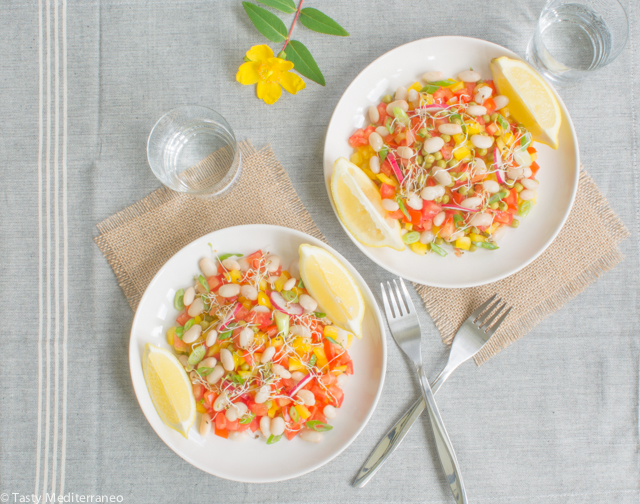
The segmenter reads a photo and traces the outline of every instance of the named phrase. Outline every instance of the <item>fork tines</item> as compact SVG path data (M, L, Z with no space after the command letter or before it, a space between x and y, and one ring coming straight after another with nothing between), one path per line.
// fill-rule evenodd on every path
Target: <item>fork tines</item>
M483 330L484 334L492 335L502 323L513 307L507 307L507 303L503 302L501 298L496 299L497 295L495 294L490 298L471 314L467 320L472 323L477 327Z
M413 305L408 291L404 283L403 279L399 278L399 282L403 292L404 296L402 294L395 279L392 281L396 292L395 296L390 282L387 282L387 288L386 290L383 283L381 283L381 288L383 300L387 316L391 316L391 318L396 318L408 315L411 311ZM391 310L387 296L387 290L393 310Z

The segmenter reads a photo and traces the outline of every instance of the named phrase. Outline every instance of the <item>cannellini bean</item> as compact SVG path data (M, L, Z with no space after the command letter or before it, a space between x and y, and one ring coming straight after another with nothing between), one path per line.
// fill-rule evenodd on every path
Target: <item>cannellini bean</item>
M186 368L190 367L189 363L188 362L188 356L187 356L183 354L183 355L178 356L178 359L181 364L184 368Z
M317 301L316 301L310 296L306 294L302 294L299 298L299 304L306 310L310 311L314 311L317 309L318 305Z
M419 99L419 95L417 91L416 90L412 88L413 89L408 90L407 97L409 102L415 102Z
M487 135L480 135L476 134L471 136L470 141L476 148L481 149L486 149L490 148L493 143L494 138Z
M406 100L407 96L407 89L403 86L399 86L396 91L394 96L395 100Z
M422 190L420 195L422 199L429 201L435 200L438 196L438 191L435 186L427 186L422 189Z
M383 208L388 211L391 212L396 211L399 209L399 205L396 201L391 199L385 198L384 200L383 198L381 203Z
M206 341L206 343L207 347L211 347L216 343L218 334L217 330L213 329L210 329L207 334Z
M220 352L220 359L223 366L226 371L230 371L234 370L235 364L231 353L228 349L224 348Z
M513 159L520 167L529 166L533 163L533 161L529 153L525 150L518 149L514 153Z
M197 297L191 304L188 309L188 313L190 317L195 317L203 313L204 309L204 303L200 297Z
M526 166L528 167L524 167L523 174L524 178L530 178L532 174L530 167Z
M402 146L397 148L397 153L401 158L405 159L409 159L414 155L414 151L410 147L404 146Z
M240 294L240 285L233 283L223 285L218 289L218 293L221 297L228 298L234 297Z
M383 145L383 140L380 134L374 131L369 136L368 140L369 144L374 151L378 152L382 149Z
M211 417L209 413L204 413L201 418L199 427L199 431L200 435L205 436L210 432L211 428Z
M386 110L388 115L395 117L393 110L394 108L398 107L404 111L407 112L409 107L408 103L405 100L401 99L402 100L397 100L392 102L388 104Z
M378 157L379 156L372 156L369 161L369 166L371 170L374 174L378 174L380 171L380 161Z
M191 382L195 384L195 383L199 382L200 378L200 375L194 371L192 370L189 374L189 378Z
M202 332L202 328L199 324L195 324L190 328L183 334L182 341L185 343L190 344L194 342L201 336Z
M183 302L185 306L188 306L192 304L195 298L195 291L193 287L189 287L185 292L183 298Z
M445 193L446 191L444 186L439 184L435 186L433 186L436 190L437 194L436 195L437 198L442 197Z
M337 380L337 384L340 388L344 389L344 388L349 380L347 375L345 373L341 373L343 374L338 375Z
M533 200L536 196L536 191L528 189L523 189L519 194L520 199L524 201Z
M266 416L261 417L259 425L260 425L260 429L262 433L265 438L269 438L271 434L270 426L271 424L271 420L268 416L264 415Z
M478 208L482 203L482 198L478 197L469 197L471 198L467 198L460 203L461 206L466 208L473 209Z
M414 143L416 139L414 134L412 130L411 131L410 129L406 131L406 142L411 145L412 144Z
M444 74L440 71L430 71L423 74L423 79L427 82L434 82L440 80L442 80Z
M459 73L458 74L458 79L465 82L470 82L474 83L480 80L481 79L481 75L477 72L472 70L466 70Z
M523 178L524 174L522 168L510 168L507 172L507 176L509 179L516 180Z
M267 401L269 397L270 393L270 389L268 385L263 385L258 391L255 396L254 400L257 404L261 404Z
M291 373L281 365L279 364L273 364L272 367L273 372L278 376L285 379L288 379L292 377Z
M374 124L378 122L379 118L379 112L376 106L370 106L368 110L368 114L370 122Z
M238 338L238 342L240 347L245 349L249 347L253 341L255 337L255 333L254 333L253 329L249 328L250 327L246 327L241 330Z
M450 237L450 241L454 241L464 236L464 231L460 230L456 230L458 231L453 232Z
M238 262L240 266L240 271L242 272L246 272L250 269L250 265L246 258L240 258L238 261Z
M479 104L481 104L487 99L491 96L493 90L490 87L486 86L481 86L481 87L477 89L476 93L474 96L474 101Z
M444 211L440 211L433 219L433 224L437 226L440 226L443 222L445 218L446 215Z
M293 325L290 329L290 334L292 335L296 335L300 336L304 338L311 338L311 332L309 328L305 326L301 325Z
M270 361L273 357L276 351L276 347L270 346L266 348L261 357L261 364L265 364Z
M485 180L483 183L483 190L487 192L493 194L497 193L500 189L500 185L495 181L491 180Z
M248 408L246 404L242 402L236 402L238 403L234 403L234 405L238 412L238 418L242 417L248 412Z
M230 431L228 434L228 440L236 442L240 442L245 440L249 438L246 431Z
M469 115L474 116L480 116L484 115L488 112L487 111L486 107L479 105L474 105L467 107L466 111Z
M209 357L204 359L197 365L198 370L199 369L204 367L209 368L215 368L215 367L217 363L217 359L214 357Z
M285 282L283 286L283 290L288 291L294 288L297 282L297 279L292 277Z
M535 190L539 187L539 183L535 180L527 178L524 178L519 182L526 188L524 189Z
M337 413L336 409L333 405L328 405L324 407L323 412L324 416L328 419L332 419L336 417Z
M346 330L342 329L338 329L336 340L342 347L347 348L348 346L348 337L349 333Z
M497 243L502 240L506 232L507 226L503 225L500 225L497 229L493 231L492 236L492 240Z
M487 213L477 213L471 218L469 222L471 226L477 226L486 227L492 224L492 218L491 214Z
M429 154L437 152L441 150L444 145L444 140L439 137L433 137L426 140L423 145L423 149Z
M206 377L207 382L212 385L216 383L221 379L225 372L224 368L221 364L217 364L214 368L212 372L208 375Z
M228 402L227 392L223 390L219 396L218 396L214 402L213 407L214 411L222 411L226 406Z
M270 422L270 430L272 435L278 436L283 434L285 429L285 423L283 417L273 417Z
M232 258L227 258L222 261L222 265L228 270L231 271L236 270L240 271L240 266L239 262Z
M260 305L255 305L257 306L252 307L251 311L257 312L268 313L272 311L268 308L268 307Z
M384 126L378 126L375 130L376 133L382 137L385 137L389 135L389 130ZM373 159L373 158L374 157L370 158Z
M314 394L310 391L305 389L301 389L296 395L304 404L306 406L311 406L315 405L315 398Z
M483 159L477 157L473 159L474 163L473 163L476 174L482 174L486 173L487 169L485 161Z
M258 292L256 288L252 285L246 284L241 286L240 290L240 294L244 297L249 300L254 301L258 298Z
M198 282L195 287L198 294L204 294L208 291L207 290L202 284Z
M293 371L295 372L291 373L291 379L296 383L297 383L305 377L305 376L306 375L299 371Z
M314 443L318 443L323 439L323 434L320 432L305 428L300 431L300 438L307 442Z
M420 237L419 241L424 244L427 244L432 242L434 238L434 234L430 231L423 231L420 236Z
M411 208L415 210L421 210L423 206L423 201L421 197L416 193L410 193L410 194L407 200L407 205Z
M205 257L200 260L199 264L200 268L206 278L217 274L217 268L213 260L209 258Z
M441 134L453 135L462 133L462 129L461 125L454 123L446 123L439 126L438 125L438 129Z
M432 171L432 174L436 180L436 181L445 186L447 186L452 183L452 178L448 171L442 168L438 168Z
M503 95L498 95L494 97L494 102L496 106L496 109L501 109L508 105L509 101L509 98Z
M238 419L238 412L234 405L232 403L225 412L225 416L228 421L232 422Z
M281 261L279 256L275 255L268 255L266 258L266 271L270 273L272 273L278 270L280 266Z

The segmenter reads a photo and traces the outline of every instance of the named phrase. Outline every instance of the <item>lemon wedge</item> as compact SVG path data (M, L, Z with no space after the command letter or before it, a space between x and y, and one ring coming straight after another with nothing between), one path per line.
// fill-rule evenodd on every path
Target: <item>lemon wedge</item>
M405 245L400 236L400 223L394 219L387 219L385 211L381 204L381 197L378 189L374 182L358 167L344 158L340 158L334 163L331 181L331 192L340 220L356 239L365 245L373 247L382 247L387 246L400 251L404 250Z
M500 94L509 98L509 112L517 121L525 126L531 133L533 139L550 146L554 149L558 149L558 135L561 122L561 112L560 107L550 87L538 73L527 63L523 61L506 57L499 57L491 61L491 66L494 82Z
M333 255L324 249L306 244L302 244L299 249L299 268L301 277L307 290L331 320L338 326L350 331L358 338L362 338L362 331L361 326L365 311L365 303L361 292L352 276L340 261Z
M195 420L196 407L191 384L183 367L175 356L169 351L147 343L145 347L142 364L145 379L151 398L160 417L164 423L187 438L187 434Z

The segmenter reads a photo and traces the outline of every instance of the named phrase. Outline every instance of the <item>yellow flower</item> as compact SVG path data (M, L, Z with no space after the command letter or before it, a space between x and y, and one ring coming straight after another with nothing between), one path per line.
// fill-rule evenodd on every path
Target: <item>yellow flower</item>
M281 85L288 93L295 94L306 87L304 81L298 76L289 71L294 67L293 63L274 56L272 49L266 45L258 45L252 47L246 54L248 61L241 65L236 76L237 81L244 85L257 84L256 91L258 97L268 104L274 104L281 96Z

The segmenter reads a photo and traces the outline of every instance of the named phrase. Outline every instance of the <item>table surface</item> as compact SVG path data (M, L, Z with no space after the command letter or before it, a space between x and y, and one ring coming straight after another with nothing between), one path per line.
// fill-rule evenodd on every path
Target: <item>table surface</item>
M186 463L165 446L146 421L134 396L128 369L128 337L133 315L110 267L93 242L97 223L159 187L146 163L146 139L153 124L164 112L178 105L193 103L213 107L228 119L240 139L250 138L257 147L270 143L328 242L349 259L372 287L390 276L363 256L344 233L330 207L321 174L324 133L334 106L348 84L369 62L398 45L428 36L461 35L487 39L523 55L543 1L437 2L308 2L336 18L351 34L350 38L328 37L297 27L298 36L311 49L327 80L326 88L312 83L296 97L284 93L278 104L267 106L255 97L255 88L235 83L235 73L248 47L264 42L249 22L238 0L4 0L0 6L1 41L0 88L2 184L0 251L4 324L0 350L6 357L0 368L0 489L12 501L42 491L122 496L123 502L204 502L208 503L291 502L451 502L426 424L422 420L375 478L362 490L349 485L374 445L419 393L414 375L396 346L390 343L386 385L375 414L361 436L338 458L311 474L286 482L264 485L242 484L211 477ZM640 73L638 5L625 0L632 30L626 48L614 63L579 86L560 90L577 129L583 163L633 235L621 244L627 259L517 342L479 368L468 362L453 375L437 398L460 461L471 502L540 503L632 503L640 499L638 435L639 279L638 77ZM424 359L433 377L446 360L447 351L426 312L421 309Z

